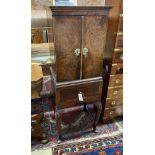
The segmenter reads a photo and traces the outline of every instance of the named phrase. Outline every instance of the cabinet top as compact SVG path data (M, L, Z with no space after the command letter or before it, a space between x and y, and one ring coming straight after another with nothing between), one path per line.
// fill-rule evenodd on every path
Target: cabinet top
M53 15L108 15L109 11L112 7L113 6L49 6L50 10L51 8L52 14Z

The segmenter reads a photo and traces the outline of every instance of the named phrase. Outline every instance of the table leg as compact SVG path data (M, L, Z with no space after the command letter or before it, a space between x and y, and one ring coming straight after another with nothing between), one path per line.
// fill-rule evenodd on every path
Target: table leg
M101 102L98 102L94 103L94 105L95 117L93 127L93 132L97 132L96 127L100 117L100 115L102 111L102 103Z
M58 143L60 143L62 139L62 132L61 128L62 118L62 112L60 111L56 111L56 126L58 133Z

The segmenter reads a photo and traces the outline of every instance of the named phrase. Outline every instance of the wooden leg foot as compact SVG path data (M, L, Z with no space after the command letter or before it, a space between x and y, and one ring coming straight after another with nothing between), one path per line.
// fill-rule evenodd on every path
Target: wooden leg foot
M99 130L97 129L93 129L94 134L95 133L99 133Z
M61 143L62 139L61 128L61 123L62 119L61 121L62 117L61 114L62 116L61 111L58 112L57 110L56 115L56 123L58 134L58 144Z
M101 102L97 102L94 104L95 118L93 126L93 132L98 133L99 132L96 128L97 124L99 120L100 115L102 110L102 106Z
M48 139L45 133L43 133L41 143L44 144L48 143Z

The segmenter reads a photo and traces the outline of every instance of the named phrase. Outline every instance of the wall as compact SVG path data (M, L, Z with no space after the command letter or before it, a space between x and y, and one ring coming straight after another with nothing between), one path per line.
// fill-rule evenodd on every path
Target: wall
M105 0L77 0L77 5L81 5L90 6L103 6L105 4Z

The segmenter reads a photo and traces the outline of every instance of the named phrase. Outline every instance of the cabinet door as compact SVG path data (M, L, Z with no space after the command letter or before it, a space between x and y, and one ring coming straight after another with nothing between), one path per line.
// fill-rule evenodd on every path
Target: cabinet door
M76 55L75 52L76 48L80 50L81 46L81 17L79 16L54 16L53 20L54 34L54 43L56 55L56 70L57 82L68 81L80 79L80 54L82 53Z
M83 65L83 69L82 67L83 73L83 78L87 78L96 77L102 75L103 65L103 60L105 43L106 39L107 24L107 17L105 16L85 16L84 19L83 43L83 49L86 48L88 49L88 53L84 56L84 54L82 59Z

